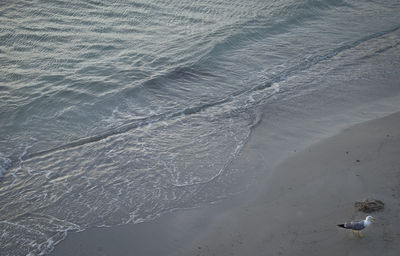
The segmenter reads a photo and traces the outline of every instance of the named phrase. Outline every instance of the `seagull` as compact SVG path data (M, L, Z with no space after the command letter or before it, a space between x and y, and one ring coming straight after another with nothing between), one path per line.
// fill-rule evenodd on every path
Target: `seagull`
M360 231L367 227L374 221L376 220L375 218L371 216L367 216L365 220L356 221L346 222L343 224L338 224L338 226L347 229L351 229L353 234L355 230L358 231L358 234L361 239L363 236Z

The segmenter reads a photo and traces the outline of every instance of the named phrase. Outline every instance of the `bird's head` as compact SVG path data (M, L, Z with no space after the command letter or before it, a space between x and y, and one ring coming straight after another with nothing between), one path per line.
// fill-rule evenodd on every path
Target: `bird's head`
M375 218L371 216L367 216L366 219L366 221L372 222L376 220Z

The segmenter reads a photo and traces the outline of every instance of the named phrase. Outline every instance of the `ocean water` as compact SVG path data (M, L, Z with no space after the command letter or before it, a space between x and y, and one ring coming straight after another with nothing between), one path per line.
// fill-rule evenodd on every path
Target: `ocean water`
M64 0L5 0L0 3L0 255L41 255L49 252L72 231L81 231L91 227L100 227L149 221L169 211L211 203L238 191L233 184L238 171L242 177L245 170L231 169L230 165L241 152L253 129L263 117L260 112L268 103L290 108L288 99L326 88L330 83L317 83L328 76L351 86L350 81L363 80L363 76L382 78L396 76L400 67L400 2L395 0L372 1L308 0L193 1L187 0L98 0L94 1ZM400 83L390 86L378 84L372 86L376 95L363 95L377 98L400 94ZM332 93L331 100L347 91L342 89Z

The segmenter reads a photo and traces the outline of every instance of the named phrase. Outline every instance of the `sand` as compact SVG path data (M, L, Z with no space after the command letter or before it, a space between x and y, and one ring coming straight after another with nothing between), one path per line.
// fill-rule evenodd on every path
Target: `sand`
M400 255L400 112L386 117L351 126L335 135L317 142L298 152L289 154L262 179L255 181L247 191L215 204L203 206L195 209L179 210L165 215L151 222L107 228L93 228L80 233L71 233L66 240L57 245L52 255L188 255L359 255ZM340 228L336 225L348 220L363 219L368 214L360 212L354 207L354 203L365 198L381 199L386 205L382 211L371 213L377 220L364 233L364 237L360 238L349 231ZM241 165L261 172L268 164L263 162L262 154L252 154L242 161ZM263 139L263 133L260 129L254 136L258 142L246 147L260 147L268 145Z

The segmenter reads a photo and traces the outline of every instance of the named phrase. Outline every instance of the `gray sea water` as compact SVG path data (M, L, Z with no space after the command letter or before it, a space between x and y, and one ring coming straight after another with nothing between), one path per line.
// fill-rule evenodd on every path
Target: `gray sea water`
M239 154L261 117L260 108L270 103L285 105L287 97L295 97L327 85L314 82L328 75L342 81L361 79L364 72L357 63L375 63L367 73L373 77L393 76L398 73L400 60L400 2L396 0L270 0L230 1L210 0L204 1L182 0L98 0L90 1L68 0L3 0L0 4L0 255L40 255L48 253L71 231L79 231L92 227L104 227L126 223L148 221L174 209L193 207L201 203L210 203L237 191L232 187L234 172L246 172L229 168L231 163ZM383 87L384 95L399 95L400 86ZM384 55L385 59L377 70L375 60ZM345 90L339 90L330 96L345 94ZM376 84L376 92L382 85Z

